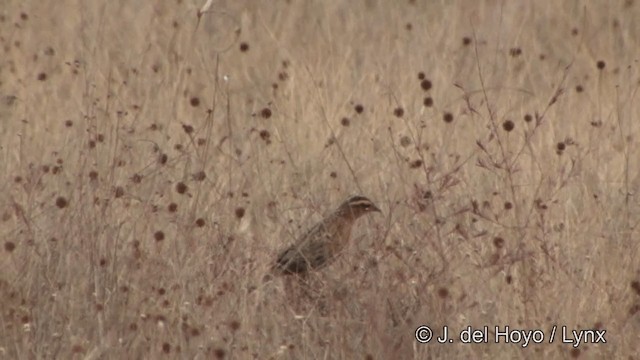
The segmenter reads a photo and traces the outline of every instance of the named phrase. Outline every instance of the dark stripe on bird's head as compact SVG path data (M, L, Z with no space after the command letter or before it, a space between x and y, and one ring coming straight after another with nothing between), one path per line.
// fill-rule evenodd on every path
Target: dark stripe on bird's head
M357 209L363 212L370 211L376 211L380 212L380 209L369 199L363 196L356 195L351 197L344 202L342 206L344 206L354 210Z

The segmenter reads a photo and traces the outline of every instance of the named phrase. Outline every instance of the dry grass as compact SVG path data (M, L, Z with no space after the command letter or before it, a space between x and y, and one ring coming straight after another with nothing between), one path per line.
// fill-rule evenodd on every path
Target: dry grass
M10 0L0 11L0 167L0 358L190 358L271 359L582 358L639 358L640 324L640 253L638 225L640 211L639 90L640 7L632 1L439 2L329 1L221 1L196 24L201 1L70 1L46 2ZM297 296L299 284L263 279L278 251L351 193L368 195L384 212L360 221L341 260L315 276L306 296ZM532 344L525 350L518 344L418 344L413 331L422 324L457 332L467 327L496 326L545 331L547 341L553 324L576 329L606 329L606 344Z

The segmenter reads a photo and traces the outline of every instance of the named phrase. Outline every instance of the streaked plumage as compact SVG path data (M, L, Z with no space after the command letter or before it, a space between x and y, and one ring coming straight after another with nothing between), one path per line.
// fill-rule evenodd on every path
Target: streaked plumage
M368 198L361 196L352 196L344 202L331 214L312 227L293 244L279 254L274 269L282 274L305 274L310 270L320 268L328 264L344 247L350 238L352 226L358 218L367 213L376 211L380 212L379 208Z

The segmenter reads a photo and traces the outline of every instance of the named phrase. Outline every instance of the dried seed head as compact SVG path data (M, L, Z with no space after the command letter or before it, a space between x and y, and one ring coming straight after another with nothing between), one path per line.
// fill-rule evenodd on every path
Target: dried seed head
M58 208L64 208L68 206L68 202L67 199L61 196L59 196L58 198L57 196L55 203Z
M423 79L421 82L421 87L424 91L428 91L432 88L432 84L430 80L426 79Z
M214 354L217 359L224 359L226 355L226 351L224 349L220 348L216 348L214 351Z
M192 134L194 130L193 126L187 124L183 124L182 127L185 133L188 134Z
M175 189L179 194L183 194L187 192L188 188L187 185L182 182L180 182L176 184Z
M10 241L6 241L8 242L5 242L4 247L5 251L10 253L14 251L16 246L15 247L15 243Z
M264 129L260 131L259 134L262 140L263 140L268 144L272 143L271 142L270 137L271 136L269 131L265 129Z
M154 236L154 239L159 242L164 240L165 238L165 236L163 232L161 231L156 231L153 236Z
M503 123L503 129L508 132L510 132L514 129L515 125L515 124L513 121L509 120L505 120Z
M445 287L440 287L437 292L439 297L443 299L445 299L449 297L449 290Z
M566 146L564 142L558 142L556 145L556 147L558 151L562 151L566 149Z

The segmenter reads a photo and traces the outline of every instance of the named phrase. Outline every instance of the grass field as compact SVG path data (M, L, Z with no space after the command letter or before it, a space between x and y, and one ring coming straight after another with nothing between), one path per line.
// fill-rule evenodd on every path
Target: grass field
M218 1L198 22L199 1L8 1L0 12L0 358L13 359L438 359L565 359L640 359L640 146L640 4L633 1L270 1ZM292 278L266 277L278 252L353 193L370 197L383 213L366 216L357 223L348 246L339 259L303 284ZM438 337L447 325L453 344L419 343L413 336L420 325L430 326ZM541 344L496 337L495 327L534 332ZM489 329L485 344L464 344L458 334L468 327ZM585 330L592 343L562 343L576 337L570 330Z

